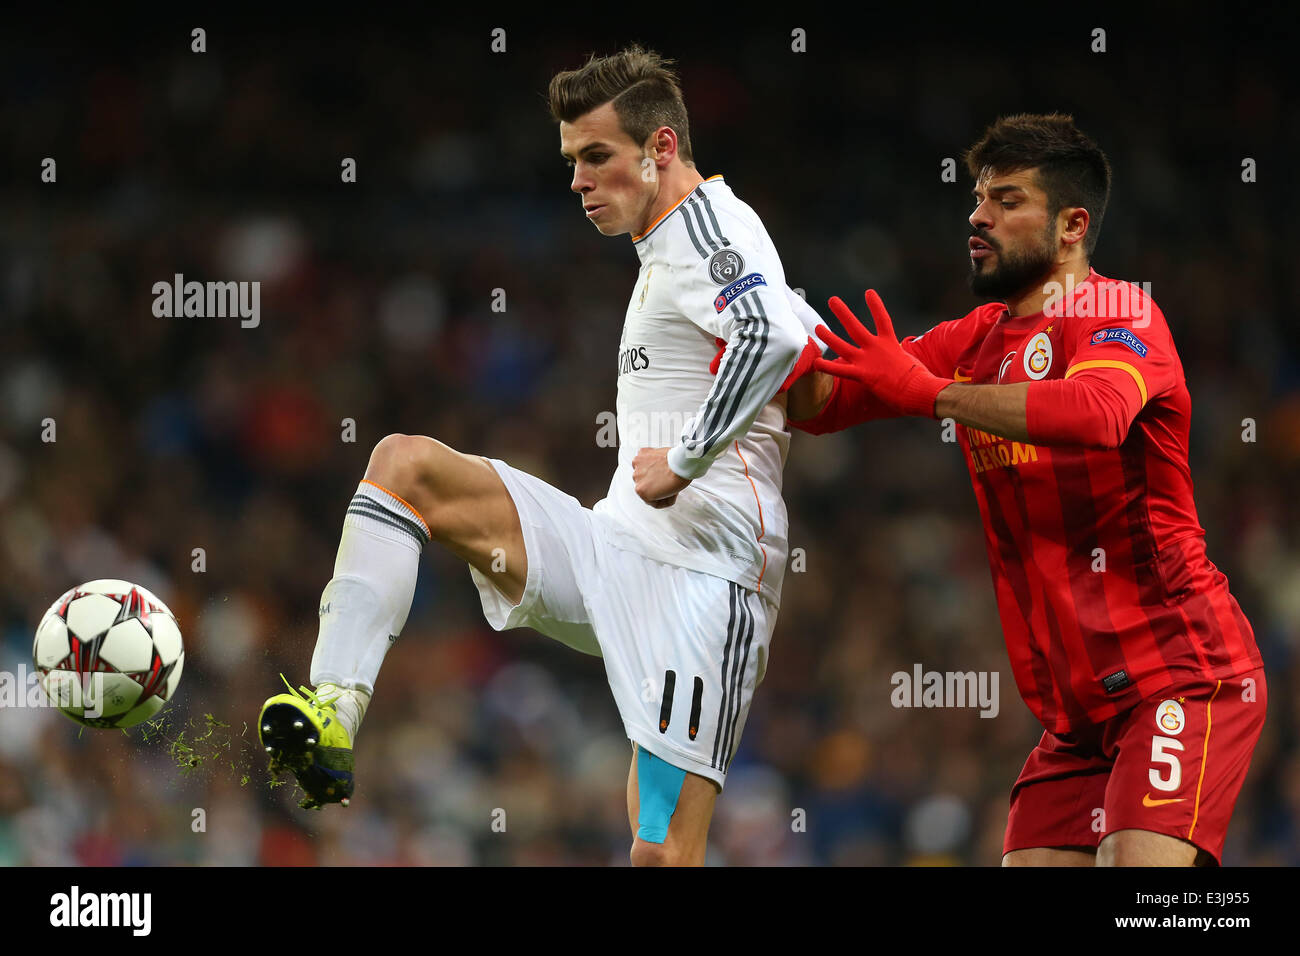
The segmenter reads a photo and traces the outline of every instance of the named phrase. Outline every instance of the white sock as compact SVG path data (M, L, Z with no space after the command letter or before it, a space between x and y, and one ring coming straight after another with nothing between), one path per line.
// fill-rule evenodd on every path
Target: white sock
M355 742L356 734L372 696L362 690L342 688L331 682L324 682L315 688L317 695L324 701L330 701L335 705L337 718L348 732L349 740Z
M422 517L403 501L370 481L363 480L349 505L334 568L334 575L322 593L319 610L320 626L310 672L311 683L318 688L328 684L343 692L339 698L340 716L353 739L368 704L382 661L404 626L413 599L421 549L432 538Z

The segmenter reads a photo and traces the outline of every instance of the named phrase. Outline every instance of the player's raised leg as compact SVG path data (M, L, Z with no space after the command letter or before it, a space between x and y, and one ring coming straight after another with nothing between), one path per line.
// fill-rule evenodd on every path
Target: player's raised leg
M705 862L708 831L719 790L714 782L702 776L677 768L635 745L627 791L629 819L633 834L631 861L634 866L700 866Z
M333 574L320 599L320 628L310 673L317 690L276 695L267 701L259 718L259 734L274 766L292 770L307 796L304 806L347 801L352 792L352 743L371 697L382 660L404 626L414 594L420 553L426 542L437 541L484 574L513 602L521 598L527 578L527 560L518 513L503 482L485 458L463 454L432 438L397 434L386 437L375 446L365 475L348 506Z
M527 576L527 557L517 508L496 470L483 457L461 453L432 438L423 436L389 435L375 446L364 480L390 488L420 513L433 539L487 576L509 600L516 603L522 598Z

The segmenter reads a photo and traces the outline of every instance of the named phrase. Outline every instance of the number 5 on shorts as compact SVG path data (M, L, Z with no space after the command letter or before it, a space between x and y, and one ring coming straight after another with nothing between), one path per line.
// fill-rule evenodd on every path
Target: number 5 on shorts
M1151 763L1156 764L1166 764L1170 767L1168 779L1162 778L1157 767L1152 767L1149 771L1149 780L1152 787L1158 790L1169 792L1177 790L1181 782L1181 764L1177 755L1168 751L1184 751L1184 744L1173 738L1155 735L1152 739L1152 748Z

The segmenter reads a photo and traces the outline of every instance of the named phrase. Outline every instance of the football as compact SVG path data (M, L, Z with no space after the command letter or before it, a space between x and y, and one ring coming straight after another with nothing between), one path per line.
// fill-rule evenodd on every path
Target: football
M182 672L184 656L181 632L170 609L147 589L121 580L100 579L69 590L50 606L37 627L33 650L34 663L42 687L53 706L78 723L97 728L118 728L132 726L156 714L175 695Z

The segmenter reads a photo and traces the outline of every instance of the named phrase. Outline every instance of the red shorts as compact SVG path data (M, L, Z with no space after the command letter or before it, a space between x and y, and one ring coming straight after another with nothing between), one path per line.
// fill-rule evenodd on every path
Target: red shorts
M1003 851L1043 847L1096 848L1105 835L1123 829L1142 829L1185 839L1220 860L1228 824L1264 722L1268 694L1262 668L1230 679L1178 682L1108 721L1068 734L1045 733L1027 761L1012 791Z

